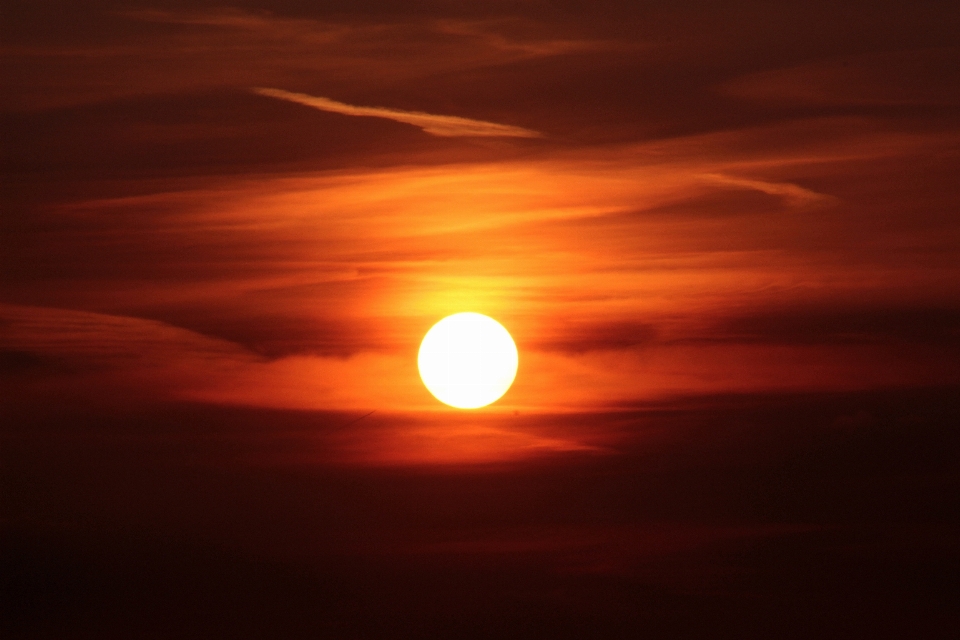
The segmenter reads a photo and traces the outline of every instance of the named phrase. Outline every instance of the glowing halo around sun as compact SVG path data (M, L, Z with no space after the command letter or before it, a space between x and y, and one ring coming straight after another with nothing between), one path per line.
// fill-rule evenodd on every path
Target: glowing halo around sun
M494 319L478 313L464 312L445 317L434 325L423 338L418 355L418 365L421 378L429 391L443 403L460 409L474 409L491 404L504 395L514 381L518 366L518 353L515 343L506 329Z

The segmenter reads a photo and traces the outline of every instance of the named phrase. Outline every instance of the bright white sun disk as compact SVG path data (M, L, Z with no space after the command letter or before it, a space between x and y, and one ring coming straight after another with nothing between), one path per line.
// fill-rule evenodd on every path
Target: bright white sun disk
M508 331L494 319L481 314L466 312L446 317L433 326L424 337L419 350L418 365L421 377L428 390L441 402L457 408L470 409L486 406L503 396L514 381L518 366L518 354L516 346Z

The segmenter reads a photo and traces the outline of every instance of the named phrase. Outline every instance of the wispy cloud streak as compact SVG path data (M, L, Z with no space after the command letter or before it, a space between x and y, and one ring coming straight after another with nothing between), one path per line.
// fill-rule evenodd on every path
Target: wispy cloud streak
M799 206L800 205L831 202L837 200L830 195L818 193L795 184L784 182L775 182L742 178L720 174L711 173L701 175L705 181L736 188L751 189L774 196L779 196L791 204Z
M326 98L272 88L253 88L254 93L293 102L325 111L351 116L377 117L413 125L432 135L444 137L511 137L532 138L541 137L541 134L535 131L519 127L454 116L440 115L378 107L368 107L351 105Z

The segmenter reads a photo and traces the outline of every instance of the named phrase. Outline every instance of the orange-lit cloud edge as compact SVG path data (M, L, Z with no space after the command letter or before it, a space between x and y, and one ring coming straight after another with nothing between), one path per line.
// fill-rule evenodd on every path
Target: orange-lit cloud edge
M740 151L752 141L784 131L757 130L525 161L423 166L243 179L206 188L68 205L56 215L108 220L119 211L153 210L150 226L181 242L197 243L230 274L236 251L259 266L224 279L127 285L122 282L93 283L87 289L134 309L164 303L236 304L237 299L272 291L273 311L335 319L347 328L368 318L366 344L341 355L303 352L269 357L236 342L139 317L12 305L0 308L6 328L2 346L76 364L78 382L174 399L287 409L437 415L416 424L378 431L376 418L364 429L366 443L340 443L356 459L391 463L485 461L550 452L606 450L605 434L534 432L457 413L431 399L417 377L414 354L423 332L439 317L466 309L489 314L506 324L521 346L520 373L509 394L481 415L604 411L675 396L729 393L857 389L957 381L929 350L874 343L814 344L713 339L704 328L715 319L792 300L831 305L854 292L882 304L909 291L936 304L935 269L845 264L846 247L832 256L818 248L770 249L765 234L770 217L781 227L792 218L820 219L828 226L844 205L842 196L817 192L789 181L793 172L824 175L836 169L868 165L878 158L927 152L944 140L880 133L843 134L836 147L755 153ZM740 193L763 194L761 210L712 219L697 212L698 199ZM344 285L334 299L304 294L330 282ZM626 325L627 341L605 341L603 327ZM852 123L826 121L798 125L849 131ZM714 237L736 237L739 246L716 248ZM655 328L655 338L644 339L639 321Z

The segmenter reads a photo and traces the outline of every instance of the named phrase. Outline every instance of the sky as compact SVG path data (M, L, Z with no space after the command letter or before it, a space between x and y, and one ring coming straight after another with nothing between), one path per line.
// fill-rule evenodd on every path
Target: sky
M923 618L925 637L951 637L960 624L946 603L960 589L956 515L960 353L960 13L950 3L786 2L405 2L9 0L0 11L2 198L0 225L0 376L6 573L17 604L6 617L21 637L208 636L255 637L565 637L764 637L896 637ZM435 321L463 310L491 315L511 331L521 355L516 382L500 401L476 412L446 408L426 391L415 368L418 343Z

